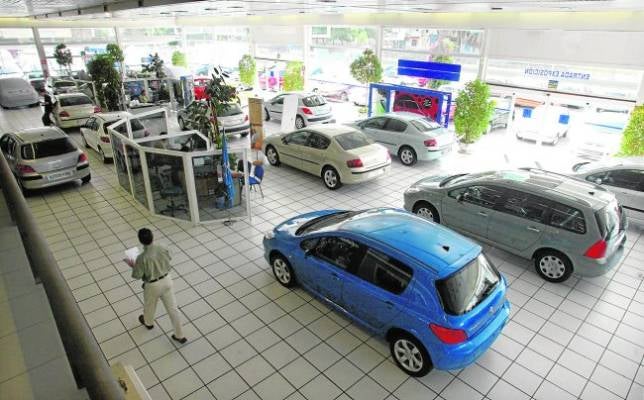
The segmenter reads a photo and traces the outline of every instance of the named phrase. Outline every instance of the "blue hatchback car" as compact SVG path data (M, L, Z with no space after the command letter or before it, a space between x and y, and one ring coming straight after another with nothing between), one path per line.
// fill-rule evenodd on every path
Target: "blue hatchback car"
M290 287L298 283L318 297L349 317L388 340L392 356L399 367L411 376L423 376L433 369L460 369L472 363L492 344L508 321L510 305L505 296L507 283L482 252L481 247L451 230L401 210L391 209L377 209L364 211L325 210L304 214L285 221L264 236L265 257L271 265L276 278L283 286Z

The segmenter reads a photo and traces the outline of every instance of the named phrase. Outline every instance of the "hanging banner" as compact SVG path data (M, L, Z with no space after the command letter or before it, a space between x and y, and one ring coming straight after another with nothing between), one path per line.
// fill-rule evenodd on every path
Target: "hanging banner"
M261 150L263 145L264 133L263 123L264 121L263 108L264 110L263 99L254 97L248 97L248 105L251 135L251 147L255 149Z

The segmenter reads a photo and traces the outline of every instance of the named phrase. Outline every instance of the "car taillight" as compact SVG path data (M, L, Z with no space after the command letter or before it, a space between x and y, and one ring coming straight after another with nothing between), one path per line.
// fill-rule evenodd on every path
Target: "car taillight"
M463 342L467 339L467 335L465 331L457 329L446 328L436 324L431 323L430 326L431 331L435 334L438 339L444 343L449 344L457 344Z
M59 112L59 117L69 117L69 113L66 111L63 111Z
M18 164L17 167L18 171L22 174L34 173L36 172L32 167L28 165Z
M607 242L603 239L601 239L588 248L584 254L587 257L593 259L600 259L604 257L606 253L607 247Z
M85 153L81 153L78 158L78 159L77 163L79 164L88 162L88 158L86 154Z
M94 111L92 112L96 113L100 113L101 112L101 108L98 106L94 106Z
M433 147L437 145L437 143L436 139L432 138L424 141L424 145L427 147Z
M303 107L302 110L303 113L309 115L313 115L313 114L312 110L306 107Z
M356 168L363 167L363 165L362 160L358 158L359 159L348 160L347 162L347 166L350 168Z
M110 143L110 138L106 136L101 136L100 140L102 141L100 142L106 143Z

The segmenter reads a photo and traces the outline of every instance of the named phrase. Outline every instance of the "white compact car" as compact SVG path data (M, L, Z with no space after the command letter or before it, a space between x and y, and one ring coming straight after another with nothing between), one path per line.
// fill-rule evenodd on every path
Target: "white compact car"
M338 189L343 183L350 184L364 182L380 177L388 173L390 169L391 161L388 150L380 144L376 144L363 133L350 127L338 125L329 125L297 130L293 132L270 136L265 139L264 152L270 164L276 166L283 163L321 177L326 187L332 190Z
M300 129L306 126L318 124L331 124L336 122L333 116L332 109L324 97L313 93L299 92L285 92L265 102L264 116L267 121L271 119L281 120L283 112L284 101L287 96L294 95L298 97L298 103L295 124L295 128Z
M225 132L228 137L234 135L238 134L243 137L247 136L250 132L250 127L249 118L238 103L229 103L227 109L220 113L217 118L220 128ZM202 100L197 100L187 107L179 110L177 114L177 121L181 130L196 129L194 122L191 119L188 109L195 103L202 104L205 108L205 102Z
M91 148L98 152L104 163L109 162L113 157L113 152L109 133L107 131L107 127L118 120L122 119L129 118L135 140L149 135L145 129L144 125L129 112L113 112L111 113L97 113L90 117L84 125L80 128L81 136L83 143L86 148Z
M56 125L64 129L65 128L79 127L85 124L89 117L101 111L100 107L95 105L87 95L80 93L67 93L56 96L56 100L53 111L54 121Z
M552 145L556 145L560 139L566 137L570 126L570 115L568 109L564 107L552 105L548 107L536 107L530 111L524 110L517 112L518 116L514 122L515 134L518 139L547 143Z
M627 216L632 220L644 223L644 157L637 157L639 158L613 159L602 162L584 162L573 165L571 176L586 180L605 187L609 190L614 193L619 202L626 211Z

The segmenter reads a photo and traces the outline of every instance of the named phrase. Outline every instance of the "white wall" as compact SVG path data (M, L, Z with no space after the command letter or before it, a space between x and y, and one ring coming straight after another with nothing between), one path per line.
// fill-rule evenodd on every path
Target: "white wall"
M506 29L494 29L488 31L489 38L489 49L488 56L492 58L528 60L535 60L576 64L617 66L623 68L644 69L644 32L575 31L553 30L528 30Z

